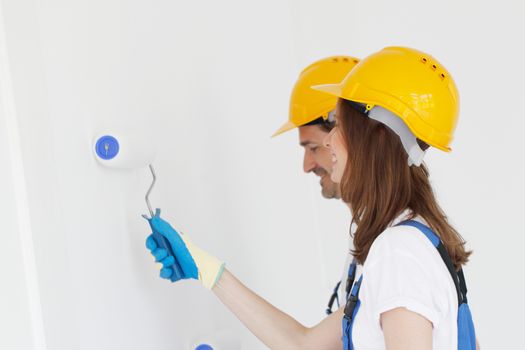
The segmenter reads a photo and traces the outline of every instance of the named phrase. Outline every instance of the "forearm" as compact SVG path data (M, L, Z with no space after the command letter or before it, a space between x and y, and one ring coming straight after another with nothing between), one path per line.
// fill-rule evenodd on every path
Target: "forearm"
M307 341L308 329L291 317L278 309L250 290L232 275L226 268L218 282L212 290L218 297L247 327L251 332L270 348L275 350L284 349L288 350L297 349L308 349Z
M174 274L175 260L182 266L183 279L191 278L200 280L205 287L211 289L228 308L264 343L272 349L300 350L315 349L339 349L341 312L336 312L313 328L307 328L286 314L282 312L248 289L228 271L224 269L224 263L193 244L187 236L177 232L168 222L160 218L160 209L148 220L153 232L161 235L168 241L175 256L170 255L168 251L164 246L159 244L152 233L146 241L146 246L155 257L156 261L162 263L161 277L175 281L182 278Z

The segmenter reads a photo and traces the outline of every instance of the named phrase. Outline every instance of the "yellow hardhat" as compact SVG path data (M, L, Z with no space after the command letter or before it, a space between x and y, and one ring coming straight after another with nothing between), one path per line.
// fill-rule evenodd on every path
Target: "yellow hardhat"
M272 137L292 129L306 124L319 118L328 119L328 113L335 108L337 102L337 98L316 91L311 88L311 85L339 83L359 61L357 58L346 56L333 56L314 62L302 71L295 85L290 98L289 120L274 133Z
M367 111L377 105L387 109L401 118L416 137L430 145L447 152L451 150L449 146L457 123L459 110L459 95L455 84L449 72L432 56L414 49L401 47L388 47L363 59L344 79L340 84L322 85L313 86L312 88L344 99L366 104Z

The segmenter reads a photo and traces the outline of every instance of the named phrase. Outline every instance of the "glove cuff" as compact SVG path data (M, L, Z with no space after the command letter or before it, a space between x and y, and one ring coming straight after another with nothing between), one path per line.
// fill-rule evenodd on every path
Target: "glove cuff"
M194 260L198 270L198 275L199 279L204 286L209 289L212 289L220 278L224 270L225 263L196 246L194 245L188 237L181 233L180 235L185 244L187 248Z

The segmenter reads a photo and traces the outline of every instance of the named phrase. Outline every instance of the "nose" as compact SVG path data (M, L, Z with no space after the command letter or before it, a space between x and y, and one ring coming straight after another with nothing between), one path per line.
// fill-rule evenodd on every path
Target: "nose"
M312 171L316 167L316 163L309 150L305 149L303 163L303 169L305 173L308 173Z

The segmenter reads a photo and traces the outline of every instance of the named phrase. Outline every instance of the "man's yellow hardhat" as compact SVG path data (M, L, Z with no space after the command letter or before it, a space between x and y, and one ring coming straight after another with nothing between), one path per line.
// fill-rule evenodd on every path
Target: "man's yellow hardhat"
M306 124L319 118L328 119L328 113L334 109L337 102L337 98L312 89L312 85L340 83L348 73L359 61L357 58L346 56L333 56L315 62L302 71L293 89L290 100L289 117L288 121L271 136L275 136L292 129Z

